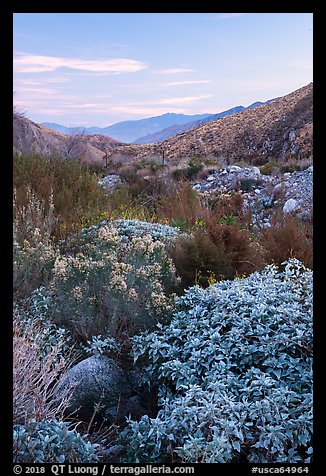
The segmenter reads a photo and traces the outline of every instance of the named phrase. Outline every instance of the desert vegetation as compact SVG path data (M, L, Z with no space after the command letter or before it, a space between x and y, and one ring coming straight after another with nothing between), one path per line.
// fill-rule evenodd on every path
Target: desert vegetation
M312 239L312 225L276 208L269 227L253 230L251 210L244 207L243 190L227 191L206 195L193 190L191 180L207 175L212 166L196 156L181 170L149 160L106 170L76 160L17 153L14 157L14 273L13 277L14 297L14 462L88 462L105 461L105 449L118 444L121 449L120 462L310 462L312 455ZM138 394L151 402L151 409L134 417L128 414L111 424L98 417L96 404L92 417L85 421L69 411L69 395L58 391L70 368L90 357L109 357L129 375L136 371ZM108 172L118 174L123 180L121 187L107 191L97 181ZM276 162L269 167L267 163L261 165L263 173L275 173Z

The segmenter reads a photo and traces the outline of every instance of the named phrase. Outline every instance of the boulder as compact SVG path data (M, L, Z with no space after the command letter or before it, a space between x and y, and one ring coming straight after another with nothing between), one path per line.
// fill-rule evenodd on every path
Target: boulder
M119 463L120 463L121 456L125 453L126 449L124 446L120 445L114 445L110 447L99 452L98 456L100 456L102 462Z
M294 211L295 211L298 206L298 204L297 200L293 199L288 199L285 203L283 207L283 212L286 213L290 213Z
M252 168L252 173L256 175L261 175L260 169L258 167L254 166Z
M69 369L58 390L58 399L62 398L68 393L70 397L69 405L66 411L67 415L72 414L84 421L90 421L94 413L95 408L97 407L96 419L102 417L108 420L108 425L123 415L126 405L133 392L127 374L117 365L115 361L106 356L92 356L80 362L76 365Z
M238 166L232 165L234 166L230 166L229 168L229 172L241 172L242 170L242 168Z

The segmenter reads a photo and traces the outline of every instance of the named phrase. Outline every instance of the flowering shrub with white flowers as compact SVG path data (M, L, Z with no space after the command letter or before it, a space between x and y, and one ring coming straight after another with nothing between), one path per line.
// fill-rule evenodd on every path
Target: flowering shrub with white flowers
M150 236L153 241L160 241L165 243L181 234L181 230L177 227L173 227L168 225L164 225L159 223L151 223L135 219L117 219L112 221L102 220L99 224L84 228L78 233L69 237L69 239L60 243L67 253L75 254L79 251L83 251L84 247L90 242L108 232L104 230L114 230L121 244L127 243L133 238L146 236Z
M54 265L53 276L49 289L52 295L51 313L54 321L71 329L84 340L94 335L118 336L124 333L133 334L152 327L159 321L164 322L174 311L174 294L179 282L173 262L166 254L165 245L158 237L154 238L146 229L151 230L151 225L140 229L138 234L126 224L122 230L120 221L117 226L110 222L88 230L82 245L71 246L68 252L57 257ZM131 235L126 239L127 230Z
M38 199L31 189L27 188L27 198L28 204L26 207L17 205L16 191L14 189L13 200L14 219L13 224L13 289L16 296L21 297L25 297L36 288L42 284L47 283L51 276L52 267L58 252L50 237L56 222L54 211L53 195L50 196L49 207L47 211L43 202Z
M13 249L13 289L15 294L20 297L27 295L43 283L47 283L50 279L53 266L56 257L58 253L54 246L46 236L42 235L40 229L36 228L30 232L29 239L22 242L17 241L14 236Z
M157 325L157 331L133 337L134 359L146 363L148 383L159 386L159 410L156 418L142 417L140 421L130 421L120 436L127 448L126 462L209 462L290 463L311 462L312 455L312 272L295 259L289 259L282 272L272 265L243 279L221 281L205 290L197 286L190 288L178 300L178 311L168 326Z

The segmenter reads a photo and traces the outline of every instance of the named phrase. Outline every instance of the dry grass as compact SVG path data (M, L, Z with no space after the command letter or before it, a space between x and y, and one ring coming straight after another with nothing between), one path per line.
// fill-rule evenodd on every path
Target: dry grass
M69 395L67 394L61 396L59 401L54 398L58 387L70 363L65 359L60 356L63 343L51 349L47 355L42 355L40 348L42 343L39 339L42 331L39 324L29 328L28 336L24 331L24 324L18 316L14 315L13 325L13 421L22 424L32 419L39 421L43 419L62 418L65 410L68 406L69 400ZM38 337L37 346L35 342L36 337Z
M269 262L273 261L278 265L290 257L294 257L301 261L304 265L311 269L313 268L313 244L312 225L303 223L298 219L290 215L286 215L275 213L271 222L271 227L263 231L262 235L261 244L266 251L266 257Z

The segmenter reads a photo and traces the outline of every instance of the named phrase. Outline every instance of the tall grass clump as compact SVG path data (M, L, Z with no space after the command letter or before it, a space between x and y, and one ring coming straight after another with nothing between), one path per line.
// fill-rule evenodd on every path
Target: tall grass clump
M98 186L96 173L88 169L87 165L75 159L68 158L64 160L57 157L48 158L36 155L22 155L14 155L14 187L16 191L16 199L19 207L29 207L29 189L41 203L48 209L52 199L53 207L53 213L57 220L51 235L58 239L63 238L76 231L90 222L96 222L100 210L104 210L108 199L102 189Z
M49 329L39 320L34 320L25 321L24 314L15 311L13 321L13 414L15 423L24 424L29 421L38 421L54 418L62 418L69 401L68 393L58 402L55 398L56 391L70 363L69 359L64 356L63 350L65 343L64 336L56 340L55 346L50 343Z

